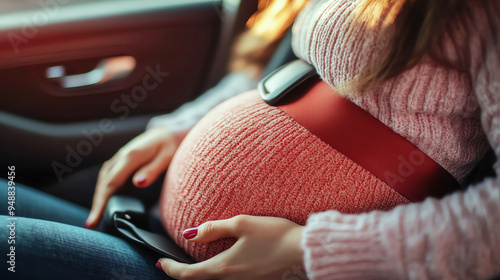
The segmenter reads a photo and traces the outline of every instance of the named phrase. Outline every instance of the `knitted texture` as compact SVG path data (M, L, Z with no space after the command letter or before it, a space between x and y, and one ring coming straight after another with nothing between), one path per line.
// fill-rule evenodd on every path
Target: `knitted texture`
M500 179L488 180L466 192L453 194L441 200L429 199L422 203L393 207L408 202L382 182L310 133L277 108L267 106L253 93L248 93L223 104L210 113L195 126L180 147L172 162L161 199L163 222L171 237L198 260L203 260L231 246L235 240L224 240L203 244L189 243L180 236L182 230L209 220L228 218L238 214L263 215L283 217L302 224L310 213L335 210L312 215L307 221L302 240L305 256L305 266L310 279L487 279L500 272ZM467 71L460 71L442 66L426 56L413 68L386 82L378 90L353 94L341 93L417 146L451 173L456 179L461 180L488 148L485 133L499 158L500 152L500 52L481 36L498 34L498 30L492 30L482 1L468 1L466 13L457 15L437 48L448 62ZM385 50L393 30L377 28L366 34L350 29L349 17L359 0L316 0L311 3L297 20L293 43L296 54L314 65L325 81L335 88L354 78ZM386 212L375 211L358 215L344 214L366 212L376 209L391 210ZM500 14L500 1L496 1L496 16Z
M469 172L488 149L488 144L480 123L480 109L472 87L469 73L444 67L425 56L417 66L386 82L378 90L348 94L337 88L354 79L387 49L393 33L393 28L375 28L366 34L360 29L350 29L352 12L359 1L336 0L338 1L313 1L301 15L297 23L293 40L294 52L303 59L313 64L326 82L356 104L367 111L393 130L411 142L441 165L459 181ZM470 40L463 34L457 34L452 30L446 36L446 59L455 64L461 54L456 43Z
M345 215L335 210L312 215L308 220L303 234L302 245L305 251L305 264L309 279L490 279L500 275L500 179L488 179L463 193L456 193L441 200L429 199L424 202L397 207L387 213L375 212L359 215ZM375 91L346 96L413 143L442 165L458 179L462 178L482 155L486 147L485 132L499 159L500 157L500 50L493 40L500 32L484 5L485 1L467 1L465 11L455 16L434 51L454 66L465 70L461 72L437 64L427 56L412 69L388 81ZM371 60L376 59L391 38L391 29L376 28L363 36L356 30L348 34L345 27L349 25L348 18L358 1L343 0L314 1L299 17L293 44L297 54L311 62L331 86L336 87L356 76ZM487 9L496 17L500 17L500 1L491 1L495 7ZM497 161L495 167L498 175L500 166Z
M228 218L241 214L282 217L304 225L309 214L334 209L344 213L359 213L377 209L385 211L408 201L379 179L360 166L319 139L278 108L265 104L255 90L241 95L227 101L212 111L199 122L187 136L179 148L171 164L161 198L162 216L163 222L171 237L197 260L204 260L230 247L235 240L229 239L203 244L188 242L182 237L182 230L196 226L206 221Z

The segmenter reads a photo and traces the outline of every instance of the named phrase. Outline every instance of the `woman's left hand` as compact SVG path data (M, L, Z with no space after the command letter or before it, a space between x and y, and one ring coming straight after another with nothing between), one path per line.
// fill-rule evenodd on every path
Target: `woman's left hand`
M191 265L180 263L164 257L158 261L165 273L174 278L182 280L215 279L223 280L236 279L240 280L247 279L291 279L292 275L296 279L307 279L303 270L303 252L300 243L303 227L286 219L271 217L263 217L240 215L229 219L206 222L197 228L185 230L183 235L192 242L203 243L214 241L223 238L234 237L238 240L231 248L205 261Z

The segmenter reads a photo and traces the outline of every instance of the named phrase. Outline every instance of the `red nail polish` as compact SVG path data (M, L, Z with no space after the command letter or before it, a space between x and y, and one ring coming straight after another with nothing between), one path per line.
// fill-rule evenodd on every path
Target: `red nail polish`
M146 178L144 176L140 176L139 178L138 176L137 183L140 185L144 185L146 182Z
M84 225L85 228L88 229L89 229L89 223L87 220Z
M161 270L163 270L160 262L159 261L156 263L156 267Z
M198 228L191 228L184 230L183 235L184 238L190 240L188 239L192 239L197 236L198 230Z

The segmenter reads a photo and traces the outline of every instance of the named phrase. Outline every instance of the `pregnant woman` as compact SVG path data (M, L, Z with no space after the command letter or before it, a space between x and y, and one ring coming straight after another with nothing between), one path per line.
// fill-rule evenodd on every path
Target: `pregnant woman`
M238 96L216 107L192 129L178 148L170 166L160 200L163 224L171 237L199 262L191 266L167 259L161 259L156 266L175 279L348 279L490 279L500 274L500 179L489 179L441 199L428 199L420 203L412 203L375 176L318 138L278 108L269 106L253 91ZM324 81L341 94L411 142L450 173L458 181L462 181L491 145L500 157L500 1L494 0L391 0L332 0L311 2L295 22L293 46L297 55L314 66ZM22 253L34 256L48 256L59 262L56 266L46 262L41 267L35 258L23 263L43 276L50 267L68 275L70 270L79 275L96 275L97 260L84 262L75 251L82 250L90 258L97 258L101 265L134 275L153 275L143 264L151 258L130 256L125 243L100 233L36 220L24 220L24 226L30 234L22 240L27 243L43 238L63 240L65 245L32 242L34 249ZM87 220L87 227L95 227L107 199L119 184L101 184L97 188L93 208ZM134 176L135 184L147 186L152 178L140 168ZM170 154L173 146L158 144L148 152L153 155ZM126 168L111 160L101 173L101 182L112 169Z
M167 274L180 279L285 279L292 274L294 265L304 262L308 277L314 279L490 279L500 273L500 187L499 180L488 179L464 192L451 195L441 200L429 199L424 202L395 207L408 201L379 179L316 137L278 108L266 105L256 92L249 92L227 101L211 112L194 127L179 148L172 162L161 198L163 223L172 237L198 260L208 261L189 266L164 259L160 263ZM444 167L457 181L462 181L487 150L488 140L498 153L500 124L500 32L498 28L500 1L333 1L314 1L303 11L295 25L293 47L298 56L315 66L322 78L342 95L370 113ZM274 216L288 219L260 218L254 216ZM386 212L373 212L357 215L351 214L393 209ZM223 221L204 222L229 218Z

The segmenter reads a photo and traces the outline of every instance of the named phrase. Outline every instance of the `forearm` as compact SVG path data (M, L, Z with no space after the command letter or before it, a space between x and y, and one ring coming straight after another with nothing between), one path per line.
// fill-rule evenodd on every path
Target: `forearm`
M471 188L465 193L457 193L441 200L429 199L422 203L398 207L387 213L377 212L361 215L343 215L336 212L327 212L314 215L309 219L303 235L302 244L305 251L305 263L310 279L490 279L495 275L500 274L500 232L497 227L500 222L500 182L496 180L488 180L479 186Z
M152 118L148 124L147 129L150 129L154 127L165 127L178 138L182 138L203 116L216 106L226 100L242 92L256 88L257 80L247 73L242 71L242 72L233 73L228 75L224 78L215 86L205 92L193 101L186 103L171 113Z

